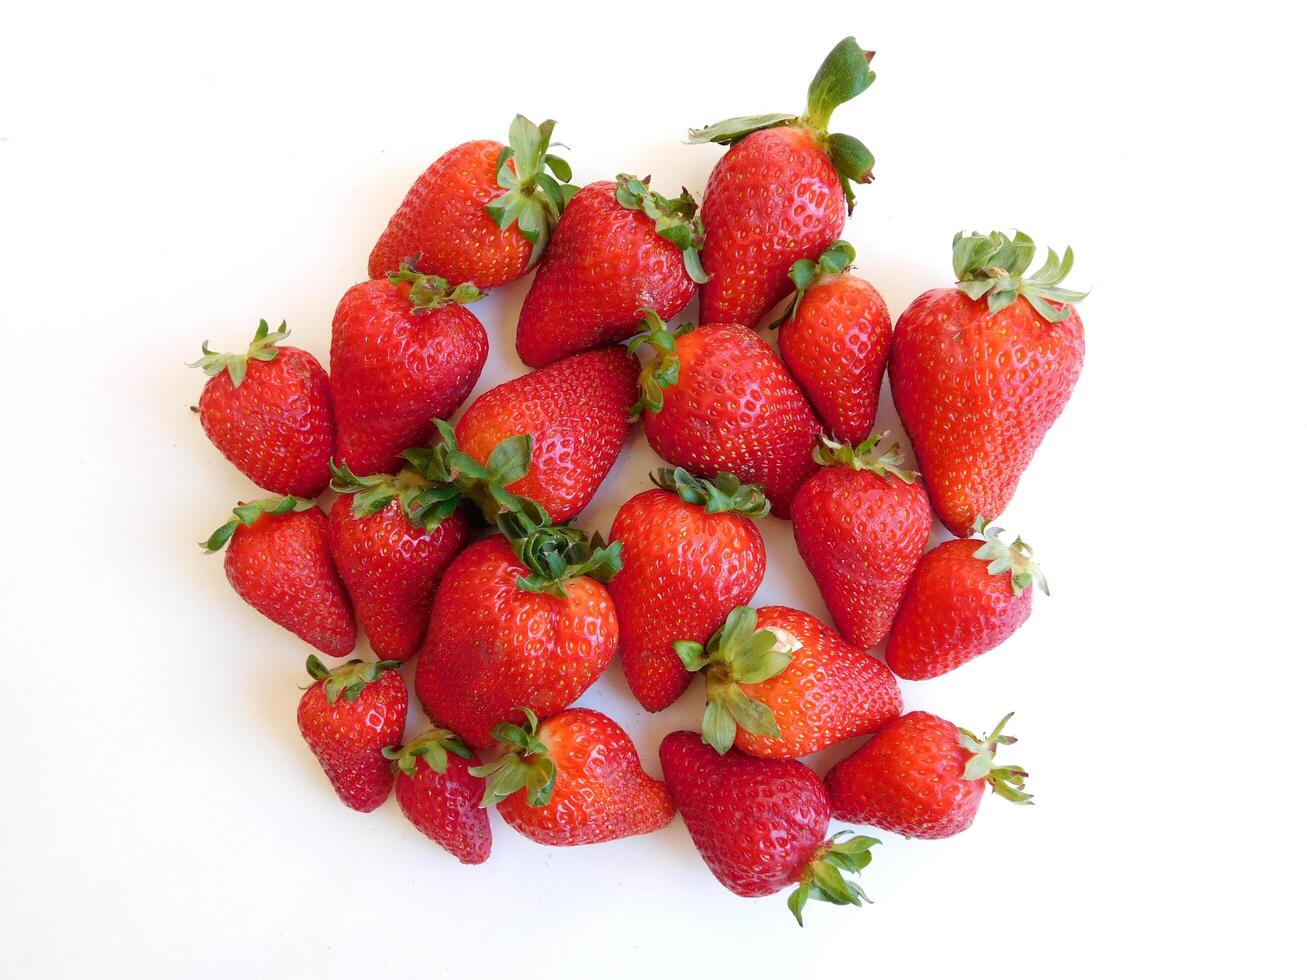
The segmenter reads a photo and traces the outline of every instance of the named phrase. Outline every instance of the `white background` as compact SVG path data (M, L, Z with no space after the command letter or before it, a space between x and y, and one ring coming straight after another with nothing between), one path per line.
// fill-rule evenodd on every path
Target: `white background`
M1273 975L1289 972L1288 929L1299 930L1303 740L1296 730L1302 697L1303 313L1301 260L1301 82L1290 24L1255 4L1153 13L1150 5L815 5L766 13L762 4L552 6L499 4L366 7L61 5L55 15L8 8L0 36L0 416L4 678L0 719L0 971L5 976L791 976L839 970L853 976ZM972 830L948 842L908 842L887 834L862 882L876 904L859 910L814 905L800 931L779 898L738 900L708 875L679 821L656 836L567 851L535 847L495 821L494 855L466 869L411 829L392 803L366 817L339 806L294 727L306 647L244 606L196 545L251 488L206 442L191 411L204 379L183 367L207 337L221 350L243 346L259 317L288 320L295 342L326 360L332 310L412 179L443 150L468 138L502 138L513 112L554 118L580 181L651 172L656 188L701 190L720 149L682 145L685 128L734 114L800 109L811 71L845 33L877 49L878 82L835 120L867 141L879 162L846 233L895 315L921 290L949 283L949 238L958 229L1022 228L1044 244L1075 245L1089 352L1077 393L1027 473L1003 523L1034 543L1053 587L1003 649L945 678L904 686L907 703L983 729L1009 709L1038 805L1020 810L990 796ZM695 720L701 687L661 716L640 711L614 668L583 700L627 724L651 770L661 735ZM770 565L759 599L823 611L782 521L765 522ZM475 306L493 341L478 392L519 372L511 341L525 280ZM654 461L638 431L582 523L604 529ZM886 396L881 425L898 426Z

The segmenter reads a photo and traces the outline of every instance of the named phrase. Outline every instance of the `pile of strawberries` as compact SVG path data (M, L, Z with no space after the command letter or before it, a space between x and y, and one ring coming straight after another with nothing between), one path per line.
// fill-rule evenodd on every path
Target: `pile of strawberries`
M871 85L870 54L848 37L831 51L810 86L806 112L731 119L690 136L730 147L712 171L700 207L687 191L668 199L631 174L574 188L568 164L552 153L553 122L512 121L508 143L470 141L443 154L413 185L370 255L368 279L345 292L333 319L329 371L263 322L245 354L204 353L199 418L208 437L251 481L275 496L240 504L204 547L225 552L226 575L241 598L331 659L350 655L360 625L378 658L329 668L312 655L298 725L342 801L361 812L378 808L392 791L413 825L465 863L484 862L492 849L488 805L528 839L555 846L592 844L666 828L678 809L709 869L734 893L759 897L795 884L789 905L798 919L808 898L857 906L865 896L846 876L868 865L873 838L827 833L831 817L924 839L953 835L970 826L986 788L1025 803L1024 771L994 762L1007 717L985 738L903 704L897 680L939 677L1005 641L1030 615L1033 586L1048 591L1026 545L992 526L1079 377L1084 347L1076 293L1059 286L1073 264L1070 248L1027 276L1036 248L1026 235L958 235L952 244L955 285L920 295L893 325L879 292L848 270L855 254L840 238L855 184L871 180L872 155L855 137L827 131L832 110ZM669 733L659 749L665 784L645 772L629 737L611 717L573 705L616 657L639 704L656 713L681 697L697 672L706 680L702 731ZM837 630L794 607L750 607L768 560L756 521L787 517ZM517 353L532 370L483 394L449 425L478 380L489 345L471 304L535 268L517 326ZM607 540L570 524L596 494L636 422L668 467L619 510ZM884 372L922 473L873 432ZM403 744L409 689L398 668L412 658L416 694L435 727ZM799 758L867 734L872 738L821 778ZM777 352L754 329L781 301ZM667 326L698 294L702 324ZM935 515L956 539L926 551ZM338 494L326 514L313 501L329 487Z

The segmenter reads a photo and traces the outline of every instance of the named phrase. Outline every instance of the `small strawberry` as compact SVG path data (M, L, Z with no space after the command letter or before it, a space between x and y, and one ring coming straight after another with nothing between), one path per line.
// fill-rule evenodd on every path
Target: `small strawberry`
M1029 586L1036 585L1048 596L1048 585L1029 548L1019 537L1009 547L1000 540L1003 530L978 517L975 529L986 538L983 544L973 539L952 539L926 553L912 577L891 630L886 651L886 663L900 678L921 680L939 676L1000 645L1018 629L1030 615L1032 595Z
M314 656L308 657L307 670L315 682L302 695L297 712L299 731L317 758L341 801L359 812L372 812L386 800L393 782L392 768L382 752L402 741L408 702L407 686L391 661L365 663L355 659L330 671Z
M496 760L471 771L486 779L483 806L495 805L506 822L525 837L542 845L563 846L594 844L652 832L669 825L675 812L666 786L648 775L642 768L633 742L617 723L601 713L585 708L571 708L541 723L529 708L522 707L526 725L503 723L493 733L507 750Z
M702 223L694 217L697 206L687 190L672 201L650 190L647 182L623 173L616 180L594 183L580 190L565 210L521 309L517 330L517 352L525 364L539 368L567 356L629 338L641 325L643 308L652 308L665 319L682 311L694 296L697 283L705 279L697 254L703 237Z
M1003 718L988 738L982 740L935 715L915 710L893 721L827 773L826 782L835 818L848 822L873 825L907 837L935 839L956 835L972 824L988 784L995 793L1014 803L1030 804L1031 796L1023 791L1027 772L1017 767L995 768L994 757L997 746L1015 743L1015 738L1001 734L1012 713Z
M889 374L894 402L914 447L932 505L947 529L956 536L967 537L978 516L1001 514L1011 501L1019 480L1043 438L1067 404L1084 360L1084 331L1073 304L1087 295L1058 286L1072 269L1073 253L1069 247L1060 259L1050 248L1046 263L1034 276L1023 278L1036 250L1031 238L1017 231L1014 240L996 231L990 235L955 235L953 257L957 288L932 290L918 297L899 318L892 340Z
M201 546L211 554L229 543L225 558L226 576L238 595L267 618L287 629L329 656L346 657L356 645L356 626L349 602L330 554L327 517L310 501L289 496L242 503L233 509L234 518L216 530Z
M385 748L382 754L392 762L396 777L395 791L397 802L408 820L425 835L466 864L481 864L489 857L492 844L491 830L486 812L480 805L484 784L482 779L472 774L467 760L475 760L474 754L449 731L433 728L399 749Z
M723 475L715 481L699 479L679 468L659 470L653 477L658 488L644 491L621 505L608 538L623 543L623 568L608 585L619 619L619 652L623 670L634 696L649 711L663 710L679 697L692 679L673 648L673 641L686 638L703 644L722 625L731 609L750 601L761 583L767 566L763 539L754 522L767 514L769 505L757 485L743 485L733 476Z
M210 352L207 340L202 346L202 357L188 366L201 368L210 379L205 385L197 408L204 432L223 455L256 485L273 493L313 498L324 490L330 477L327 466L334 448L333 408L329 378L315 357L299 348L276 346L290 334L284 322L271 334L267 321L261 320L246 354L225 354Z
M519 114L509 128L509 146L487 140L464 143L445 153L419 177L388 224L369 257L369 278L380 279L399 268L402 261L418 254L417 270L489 289L519 278L538 260L561 213L576 188L558 182L572 179L567 162L549 152L554 120L547 120L538 127Z
M824 438L815 455L824 467L804 484L795 498L792 518L796 544L840 633L855 646L865 650L879 644L888 633L910 579L926 549L933 520L927 496L912 472L903 468L904 458L897 444L882 454L874 451L882 436L874 435L856 447Z
M665 778L697 849L716 878L732 892L745 897L769 896L793 884L798 886L788 899L789 908L802 926L802 911L809 898L839 905L860 905L867 897L858 884L844 879L842 872L858 873L871 862L870 848L880 841L843 832L827 838L832 806L819 777L800 761L759 759L733 750L721 756L703 743L696 733L683 731L667 734L658 750Z
M830 52L811 83L805 115L778 114L733 118L689 134L691 143L715 142L731 147L710 173L701 211L706 233L701 259L709 278L701 292L701 315L704 321L753 325L789 291L788 271L797 259L815 260L838 238L854 203L850 182L867 183L872 179L873 156L857 138L827 130L833 109L869 88L876 75L867 67L873 52L865 51L849 36Z

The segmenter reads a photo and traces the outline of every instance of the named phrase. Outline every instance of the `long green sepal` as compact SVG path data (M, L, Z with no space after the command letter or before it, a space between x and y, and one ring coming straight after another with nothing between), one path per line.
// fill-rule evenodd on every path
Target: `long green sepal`
M1008 712L986 738L980 739L965 729L959 729L959 744L972 754L964 771L964 778L970 780L985 779L995 793L1008 801L1020 804L1029 804L1033 802L1032 795L1024 791L1025 781L1029 775L1024 769L1015 766L995 767L995 756L998 746L1014 744L1017 738L1003 734L1003 729L1014 713Z
M1008 307L1020 297L1024 297L1044 320L1055 324L1070 315L1073 304L1086 298L1087 292L1069 290L1059 285L1073 269L1074 255L1069 245L1060 257L1050 246L1044 265L1030 277L1024 276L1036 253L1036 246L1030 236L1016 230L1012 237L995 230L988 235L956 233L953 240L953 267L959 288L974 301L986 296L989 312L996 313Z
M684 501L701 507L709 514L736 513L756 519L766 516L770 511L771 506L760 485L743 483L734 474L724 473L712 479L697 477L680 467L672 468L660 468L649 475L656 486L675 493Z
M284 320L275 332L270 330L267 320L260 320L253 339L246 352L239 354L222 353L210 351L207 339L202 345L202 356L186 366L202 369L206 376L213 377L225 370L229 374L233 387L239 387L245 378L250 360L267 362L274 360L279 352L276 345L287 338L290 333Z
M250 526L264 514L280 515L313 507L315 501L291 496L264 498L239 504L232 511L234 517L217 529L199 546L208 553L219 551L226 545L239 525Z

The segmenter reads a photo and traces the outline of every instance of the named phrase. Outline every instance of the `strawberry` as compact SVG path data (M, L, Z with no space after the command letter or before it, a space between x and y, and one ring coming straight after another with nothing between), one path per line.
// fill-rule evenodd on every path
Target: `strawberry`
M704 645L686 640L673 644L687 670L705 672L708 704L703 719L703 740L723 754L733 746L749 754L767 758L798 758L850 738L875 731L902 712L902 698L894 677L879 660L851 646L812 615L780 605L755 609L742 605L731 612L722 628Z
M225 556L225 568L228 580L238 595L262 614L331 657L346 657L356 645L356 626L349 602L330 554L327 517L310 501L289 496L242 503L233 509L234 518L219 528L200 546L212 554L230 543Z
M795 260L815 260L838 238L854 203L850 182L868 183L872 178L873 156L859 140L844 134L827 132L832 110L863 92L876 77L868 67L873 52L864 51L851 36L841 41L825 59L810 85L806 110L802 117L784 113L731 119L690 133L691 143L715 142L731 147L709 175L701 212L706 232L701 261L709 277L701 292L701 317L706 321L753 325L790 290L787 274Z
M770 507L757 485L741 485L735 477L726 474L713 481L700 479L679 468L659 470L653 477L657 486L628 500L618 511L608 538L623 543L623 567L608 585L619 618L619 651L623 670L634 696L649 711L661 711L677 699L692 679L673 648L673 641L684 637L703 644L722 624L732 608L750 601L763 580L767 558L762 537L754 522L767 514Z
M457 439L468 457L485 465L497 445L511 436L532 435L531 465L525 476L507 486L511 492L533 500L544 508L552 521L561 523L577 515L589 502L616 461L627 434L627 410L635 396L638 367L616 347L576 355L497 386L479 396L468 408L456 426Z
M848 822L873 825L907 837L935 839L952 836L972 825L987 784L1002 797L1015 803L1031 803L1031 796L1023 791L1027 772L1017 767L994 767L996 747L1017 741L1001 733L1012 713L1008 713L984 741L941 718L922 711L913 711L891 722L863 746L832 768L825 778L835 818Z
M567 356L629 338L641 324L643 307L653 308L663 318L671 318L688 305L704 275L698 256L703 234L702 223L694 217L697 206L687 190L672 201L650 190L647 181L623 174L614 181L597 182L580 190L564 212L521 309L517 329L517 352L525 364L539 368Z
M369 278L381 279L399 268L401 262L416 255L418 271L488 288L502 285L520 277L538 260L561 213L575 188L558 182L570 180L572 172L564 160L548 152L555 121L547 120L538 127L519 114L509 128L509 146L487 140L464 143L445 153L419 177L388 224L369 257Z
M1071 305L1087 295L1058 286L1072 268L1073 253L1069 247L1060 259L1050 248L1046 263L1034 276L1023 278L1036 250L1031 238L1017 231L1014 240L996 231L990 235L955 236L953 261L958 288L932 290L918 297L899 318L892 342L889 372L893 400L914 447L931 503L948 531L965 538L979 516L1001 514L1013 498L1019 479L1043 438L1068 401L1084 360L1084 334L1079 316Z
M393 782L392 768L382 752L402 741L408 702L407 688L393 661L371 662L353 660L329 672L316 656L308 657L307 670L315 682L301 695L297 715L300 732L316 757L342 802L360 812L372 812L386 800Z
M656 354L640 375L641 398L632 411L643 411L646 434L653 449L666 461L700 475L712 477L731 472L743 482L760 484L776 516L788 517L791 500L806 477L818 468L811 456L821 428L805 398L774 351L752 331L731 323L669 329L655 313L646 311L647 328L630 342L632 352L647 343Z
M492 844L491 830L485 809L479 805L485 787L481 778L472 774L467 760L475 760L473 753L450 732L437 728L428 731L399 749L385 748L382 754L392 762L396 777L395 794L402 812L415 827L465 864L482 864L489 856Z
M681 731L668 734L661 743L659 753L665 779L695 845L714 876L733 893L746 897L766 896L797 884L787 903L801 926L803 908L809 898L841 905L859 905L867 898L858 884L845 880L841 872L858 873L871 862L870 848L880 841L843 832L827 839L832 806L818 776L799 761L756 758L734 750L721 756L703 743L695 732Z
M432 439L434 418L448 418L473 390L488 354L488 340L481 322L462 305L485 295L468 283L453 288L442 278L418 274L407 265L387 279L371 280L350 288L339 303L333 320L330 364L338 427L337 460L362 475L399 470L401 451Z
M933 519L925 492L915 481L915 474L903 468L904 458L897 444L882 454L874 451L882 436L874 435L856 447L824 438L816 457L824 467L805 483L794 500L793 529L798 551L810 571L839 631L851 644L865 650L880 644L889 630L912 575L926 549Z
M1048 585L1027 544L1018 537L1009 547L999 538L1004 530L979 518L975 528L986 538L983 544L973 539L952 539L926 553L912 577L891 630L886 651L886 663L900 678L921 680L939 676L1000 645L1018 629L1030 615L1033 584L1049 595Z
M471 771L487 780L483 805L496 805L505 822L531 841L552 846L572 846L598 843L652 832L669 825L675 812L666 786L645 773L631 739L614 720L596 711L583 708L568 709L541 723L530 709L522 707L526 725L500 724L493 734L507 749L498 759Z
M206 340L202 346L202 357L188 366L201 368L210 379L205 385L197 408L204 432L222 454L256 485L273 493L313 498L324 490L330 477L328 469L335 437L331 391L328 376L314 356L298 348L276 346L290 334L284 322L271 334L267 321L261 320L246 354L223 354L210 351Z

